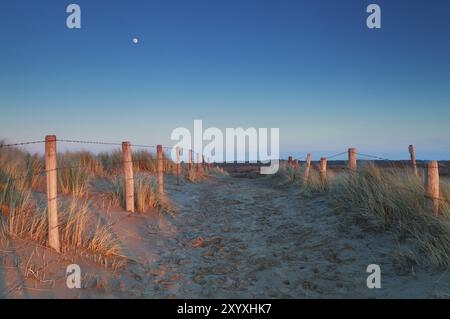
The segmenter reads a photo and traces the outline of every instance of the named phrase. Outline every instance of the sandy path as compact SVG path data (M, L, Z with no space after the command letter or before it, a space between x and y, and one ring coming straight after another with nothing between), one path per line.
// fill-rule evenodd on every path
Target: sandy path
M148 240L150 248L140 252L141 258L145 258L141 297L178 298L312 298L334 297L338 298L421 297L446 296L450 276L446 273L434 273L413 269L414 276L398 276L392 266L392 253L396 251L395 239L387 234L367 234L357 227L343 223L343 218L330 211L324 197L310 199L300 197L296 188L274 188L271 183L263 179L230 178L214 179L187 187L181 187L169 184L167 192L172 201L179 207L175 216L161 215L147 221L146 227L154 230ZM368 289L366 285L366 266L372 263L380 264L382 271L382 289Z
M369 233L347 221L344 214L336 214L328 207L326 197L305 198L300 195L297 187L275 187L272 178L253 179L226 177L209 179L197 184L187 183L179 187L170 175L166 184L167 197L176 208L176 213L159 213L155 210L146 214L129 214L120 210L111 212L103 217L115 222L113 228L126 254L131 260L125 269L112 272L98 266L80 261L85 278L90 278L86 289L68 290L63 281L58 281L56 288L42 290L17 290L8 297L71 298L312 298L403 298L450 297L450 272L437 272L429 268L410 268L405 275L400 276L393 266L393 255L408 248L408 243L397 239L388 233L380 234ZM368 289L366 285L366 266L373 263L380 265L382 272L382 289ZM48 272L48 278L63 278L68 261ZM0 280L0 291L4 291L16 279L16 275L10 280ZM0 265L0 278L8 278L6 272L13 274L13 270Z

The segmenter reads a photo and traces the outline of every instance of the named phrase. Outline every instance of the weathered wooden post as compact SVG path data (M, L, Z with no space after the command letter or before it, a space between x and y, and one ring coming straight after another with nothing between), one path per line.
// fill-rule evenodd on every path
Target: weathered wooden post
M189 171L192 172L193 166L193 150L189 150Z
M355 172L357 167L356 149L357 148L349 148L348 151L348 168L351 170L349 171Z
M204 155L202 155L202 168L204 173L206 174L207 170L206 169L206 163Z
M164 167L163 152L162 145L158 144L160 145L157 145L157 185L158 193L160 194L164 194L164 186L163 167Z
M180 147L176 147L176 156L177 164L176 162L177 168L177 184L180 185L181 183L181 160Z
M326 184L327 182L327 158L323 157L321 157L320 162L320 178L323 184Z
M417 168L414 146L413 145L409 145L408 149L409 149L410 156L413 168L414 174L417 176L419 176Z
M196 163L196 169L197 175L200 174L200 162L201 162L200 158L200 154L198 153L197 152Z
M300 161L297 159L294 161L294 167L296 171L300 171L301 167Z
M49 246L58 252L60 252L59 229L58 224L57 201L57 157L56 142L57 140L55 135L47 135L45 138L45 159L46 175L47 193L48 215L48 242Z
M310 174L311 160L312 157L310 153L308 153L307 156L305 166L304 183L307 183L309 179Z
M130 142L126 141L122 142L123 160L124 167L125 189L125 201L126 211L131 212L135 212L134 203L134 187L133 166L131 148Z
M425 202L426 208L432 210L436 216L439 214L439 198L440 194L439 185L439 175L438 162L434 160L428 162L425 171L425 180L426 200Z

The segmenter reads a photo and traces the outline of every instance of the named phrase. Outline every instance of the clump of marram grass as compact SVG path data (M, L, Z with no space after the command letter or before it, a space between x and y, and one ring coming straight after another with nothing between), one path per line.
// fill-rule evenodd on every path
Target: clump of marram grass
M189 182L194 183L196 183L198 180L199 179L198 176L197 171L196 173L195 168L191 169L188 169L186 172L186 178Z
M102 152L97 155L98 160L102 163L104 170L109 174L115 174L123 171L123 155L122 150L118 149L116 149L109 153L107 152Z
M153 208L157 206L157 201L155 189L155 182L153 177L146 175L136 175L134 182L134 186L135 204L137 211L144 212L148 210L149 208Z
M194 183L196 183L206 179L208 175L207 176L207 172L200 164L199 170L197 170L197 163L193 163L193 166L191 170L187 169L185 173L186 174L186 178L189 182Z
M120 247L109 227L100 224L100 220L96 221L90 210L90 205L87 201L81 202L75 199L60 204L58 208L59 232L60 236L61 248L63 252L86 250L92 253L101 255L105 257L115 257L120 256ZM21 207L16 207L0 217L0 236L3 238L12 238L17 237L26 240L30 240L40 245L47 245L48 231L48 225L47 208L38 207L35 202L31 198L28 193L24 193Z
M120 251L120 247L109 226L101 224L100 220L96 221L90 209L90 205L88 201L70 200L65 206L61 207L59 215L60 223L60 234L63 251L73 249L87 249L92 252L101 254L106 257L119 255Z
M151 153L145 150L141 150L133 152L132 156L133 162L133 170L136 172L147 172L154 173L156 170L156 164L154 159Z
M278 185L282 185L293 184L299 182L300 178L300 172L293 167L292 166L282 165L275 174L271 175L271 177L277 181Z
M11 175L3 171L0 171L0 213L6 215L15 214L24 210L28 210L31 205L31 190L17 187L15 182Z
M299 179L300 183L300 193L305 196L309 197L314 195L323 194L327 192L329 188L329 185L333 183L335 176L332 171L328 170L325 178L322 178L319 170L312 166L311 165L309 172L309 176L306 181L304 177L305 175L305 167L301 171L301 178Z
M219 176L229 176L229 173L222 168L218 166L212 166L211 170L210 171L210 175Z
M0 149L0 215L9 216L14 216L20 212L32 208L31 201L32 195L31 188L37 186L40 180L42 167L42 162L40 157L36 155L32 155L16 148L10 149Z
M164 152L163 154L163 161L164 169L165 173L170 174L176 174L176 164L173 160L172 162L171 156L167 156Z
M86 173L97 176L103 176L105 173L104 169L103 164L96 156L89 152L85 151L79 151L81 152L72 153L75 158L79 157L78 158L77 162L83 167Z
M355 172L342 174L331 184L329 194L332 204L336 210L344 211L352 217L359 224L365 228L375 230L393 229L397 234L414 239L418 248L428 256L431 263L436 266L450 266L450 210L448 204L443 201L440 208L440 214L437 218L434 213L424 208L425 192L422 180L407 169L391 169L379 168L371 163L366 163ZM450 188L447 181L442 183L443 197L448 196Z
M146 212L148 209L156 207L158 200L156 194L154 177L144 174L138 174L134 176L134 202L136 211L141 212ZM119 176L121 177L116 177L113 181L114 195L119 203L125 208L125 181L123 176Z
M105 172L103 164L97 157L90 153L85 151L79 152L69 152L58 155L58 189L65 195L71 195L77 197L82 197L87 194L89 178L95 176L104 176Z
M65 166L58 170L57 175L58 189L62 194L67 195L71 195L77 197L82 197L87 194L88 182L89 175L88 174L83 167L77 166L76 162L69 160L63 159L65 160L60 160Z
M43 180L45 168L43 157L36 154L29 154L29 153L16 148L11 148L9 149L0 149L0 170L14 181L14 185L19 189L25 189L30 188L34 189L38 188Z
M446 178L445 179L441 179L440 184L440 198L442 199L441 204L443 206L444 206L443 210L445 211L447 210L445 206L449 206L450 200L450 179Z

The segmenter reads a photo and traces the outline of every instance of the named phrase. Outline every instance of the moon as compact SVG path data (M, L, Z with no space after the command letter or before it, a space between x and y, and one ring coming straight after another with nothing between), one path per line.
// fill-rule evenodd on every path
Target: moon
M132 40L134 44L137 44L139 41L139 39L137 38L133 38Z

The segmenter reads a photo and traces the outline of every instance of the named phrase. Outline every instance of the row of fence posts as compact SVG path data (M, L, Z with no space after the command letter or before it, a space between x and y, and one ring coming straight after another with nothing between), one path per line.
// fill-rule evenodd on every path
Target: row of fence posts
M60 243L58 225L57 192L57 139L55 135L47 135L45 139L45 158L46 180L47 195L48 215L48 242L49 246L60 253ZM125 208L127 212L135 212L134 199L134 184L133 165L131 143L125 140L122 145L125 192ZM162 145L157 145L157 192L164 195L164 157ZM177 146L176 153L176 163L177 185L181 184L182 171L181 162L181 149ZM207 167L211 171L211 162L206 163L203 156L201 165L200 163L200 155L197 154L196 172L200 173L200 165L205 173ZM193 151L189 149L189 161L188 166L190 174L195 174L193 162Z
M58 226L57 199L57 140L55 135L48 135L45 139L45 161L48 211L48 238L49 246L60 253L60 244ZM439 167L437 161L429 161L425 167L424 177L426 194L426 198L425 202L426 208L431 210L437 215L439 212ZM128 212L134 212L134 187L133 166L131 146L130 141L122 142L123 164L125 182L125 207ZM159 194L164 194L164 158L162 145L157 145L157 190ZM348 167L351 172L355 172L357 168L357 153L355 148L348 148ZM325 184L327 181L327 157L321 157L319 167L320 178ZM177 146L176 153L177 162L176 165L177 183L181 184L182 167L181 166L181 150ZM307 182L310 176L312 156L308 153L306 159L303 180ZM202 165L203 172L206 168L211 169L211 162L206 163L203 156L200 165L200 154L197 154L197 160L195 169L198 174ZM409 145L409 150L414 173L419 177L413 145ZM293 160L292 156L288 157L288 165L298 170L300 169L301 165L299 160ZM188 168L190 174L194 174L193 155L193 151L189 149L189 157Z
M439 214L440 199L439 180L439 162L432 160L426 163L423 176L425 191L425 207L434 212L436 216ZM357 155L356 148L348 148L348 169L352 172L356 172L357 166ZM322 183L327 184L327 163L328 161L326 157L321 157L319 164L319 173ZM309 152L306 157L303 181L305 182L309 181L312 156ZM419 178L419 175L416 161L414 147L413 145L409 145L408 149L410 154L411 164L412 165L414 174ZM288 159L288 166L293 167L297 170L300 170L300 162L289 156Z

